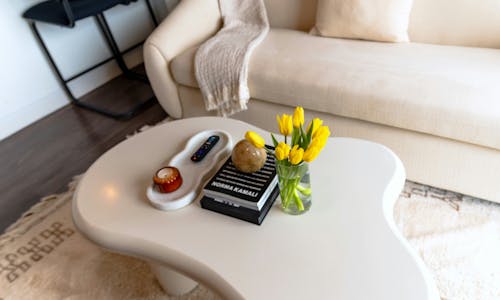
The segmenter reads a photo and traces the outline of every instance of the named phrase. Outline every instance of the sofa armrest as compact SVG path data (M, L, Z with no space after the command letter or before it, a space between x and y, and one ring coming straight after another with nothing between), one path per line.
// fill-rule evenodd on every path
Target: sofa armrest
M169 66L172 59L187 49L203 42L216 33L221 26L222 20L218 4L218 0L182 0L170 14L154 31L148 38L144 45L144 61L147 74L154 92L159 102L168 114L174 118L182 118L182 108L178 94L177 85L173 79Z

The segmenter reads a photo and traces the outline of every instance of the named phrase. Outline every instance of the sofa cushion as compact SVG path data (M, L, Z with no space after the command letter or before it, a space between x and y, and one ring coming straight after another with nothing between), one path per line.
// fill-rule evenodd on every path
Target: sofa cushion
M250 60L249 73L249 85L251 96L262 100L292 106L301 104L304 108L435 135L489 147L500 149L500 50L410 43L406 44L394 44L316 37L303 32L283 29L271 29L267 37L255 50ZM193 63L196 47L190 49L174 59L170 67L176 81L182 85L197 87Z
M319 0L318 2L316 22L315 27L319 35L327 37L350 38L367 40L393 42L408 42L408 27L411 8L414 0Z

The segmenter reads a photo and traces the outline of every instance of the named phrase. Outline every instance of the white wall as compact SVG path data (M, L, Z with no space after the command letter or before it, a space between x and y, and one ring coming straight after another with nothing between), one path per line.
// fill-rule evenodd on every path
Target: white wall
M26 9L41 0L2 0L0 4L0 39L4 42L0 46L0 140L69 103L69 101L35 39L27 22L21 16ZM92 17L76 22L75 28L65 28L46 24L38 23L40 31L60 69L66 78L106 58L111 55ZM153 28L153 24L148 13L144 0L140 0L128 6L117 6L107 11L105 15L120 48L125 49L145 39ZM74 95L78 97L103 84L121 73L114 62L111 62L69 83ZM175 4L177 0L151 0L158 19L162 19ZM142 49L138 48L125 56L128 66L132 67L142 62Z

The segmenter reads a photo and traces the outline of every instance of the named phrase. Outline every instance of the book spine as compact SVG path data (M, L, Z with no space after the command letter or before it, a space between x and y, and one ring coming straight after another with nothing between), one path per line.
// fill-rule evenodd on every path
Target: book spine
M222 203L216 200L209 197L204 196L200 201L202 208L246 221L259 225L263 222L264 218L265 218L272 207L274 202L279 194L279 188L280 187L276 186L271 193L263 206L261 211L254 210L243 207L234 206L229 204Z

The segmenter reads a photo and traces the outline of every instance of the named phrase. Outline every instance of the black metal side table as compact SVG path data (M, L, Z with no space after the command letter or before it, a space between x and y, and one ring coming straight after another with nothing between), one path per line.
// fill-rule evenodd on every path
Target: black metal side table
M22 16L28 20L34 34L41 46L57 76L59 81L73 104L86 109L117 119L129 119L144 109L152 105L156 101L154 97L138 104L128 111L124 112L115 112L101 107L86 103L75 97L68 86L68 83L90 71L114 59L125 76L129 79L142 81L146 84L150 84L146 76L132 71L127 67L123 58L123 54L127 53L143 44L142 42L132 46L122 52L118 46L103 12L108 9L120 4L127 5L138 0L49 0L37 4L28 9ZM95 18L100 31L103 35L109 48L112 53L112 57L104 60L82 71L77 74L65 79L62 74L49 51L37 27L36 22L45 22L66 27L74 28L76 20L77 21L91 16ZM145 0L150 15L155 26L157 26L158 22L151 5L150 0Z

